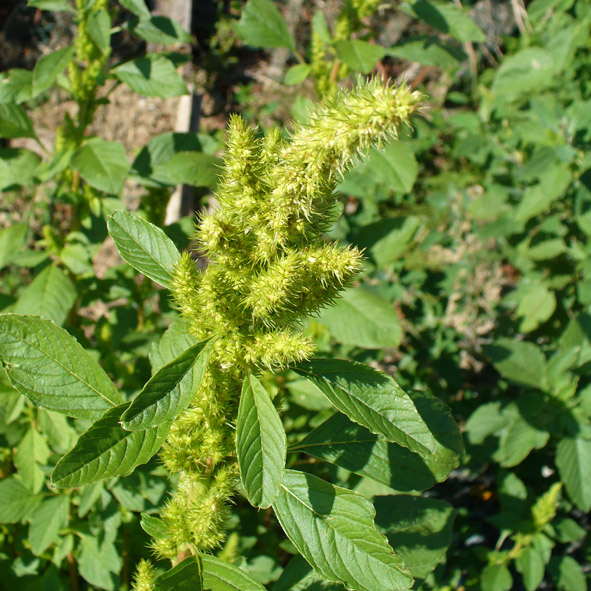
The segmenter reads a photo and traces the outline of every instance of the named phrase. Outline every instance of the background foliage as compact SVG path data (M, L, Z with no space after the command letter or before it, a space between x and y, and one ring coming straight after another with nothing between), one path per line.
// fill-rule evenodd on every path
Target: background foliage
M284 4L252 0L216 8L207 39L197 40L205 88L219 89L234 64L285 53L275 100L260 99L255 81L234 86L233 107L261 126L305 119L309 101L333 93L337 85L361 74L404 75L427 95L427 106L403 141L386 146L347 173L339 187L344 213L329 236L365 248L366 266L359 283L305 327L323 353L367 363L393 374L420 407L429 405L428 392L442 398L463 430L465 450L461 465L441 484L454 460L427 467L411 455L397 458L383 441L346 453L339 441L362 438L332 413L325 399L293 372L261 380L278 397L295 464L374 499L377 525L410 568L420 589L527 589L585 590L591 573L591 549L588 512L591 508L591 274L590 43L591 3L585 0L532 0L522 12L520 3L495 3L496 12L485 14L485 3L409 2L388 6L365 0L331 6L308 2L295 25ZM165 46L187 38L177 24L152 17L143 2L126 0L116 4L84 2L87 46L59 49L39 60L32 71L15 68L0 74L0 138L36 138L34 112L56 86L76 99L77 114L63 122L51 154L5 144L0 149L0 183L7 220L24 198L23 220L0 229L1 313L38 314L64 327L107 372L126 399L140 391L160 350L152 345L176 315L165 293L124 263L112 265L101 277L94 268L107 233L106 218L127 206L122 188L132 181L141 187L137 213L161 226L164 206L173 186L184 183L215 189L220 133L156 135L129 162L123 146L88 134L86 129L114 85L125 84L141 95L167 97L187 91L177 69L184 57L167 50L122 60L109 58L117 31ZM150 518L166 500L167 474L154 459L128 476L59 492L47 485L50 472L95 416L71 418L31 405L1 373L0 587L8 589L127 589L137 560L149 555ZM238 498L230 520L230 536L218 557L243 569L263 585L276 591L340 588L321 581L294 552L269 511L253 512ZM180 249L187 247L193 230L189 217L163 229ZM85 72L95 67L103 73L74 87L63 73L74 56ZM45 10L74 10L65 0L33 0L28 6ZM127 217L115 216L133 254L139 245ZM389 470L374 469L372 456L390 457ZM389 37L386 22L402 30Z

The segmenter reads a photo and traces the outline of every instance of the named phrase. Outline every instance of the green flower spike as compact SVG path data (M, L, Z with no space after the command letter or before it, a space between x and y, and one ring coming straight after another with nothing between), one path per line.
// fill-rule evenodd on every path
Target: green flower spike
M230 119L224 170L218 190L219 208L202 219L196 236L209 261L209 267L202 273L188 254L184 254L177 265L173 292L177 305L196 339L217 336L206 376L190 407L174 422L161 456L169 470L180 473L178 488L161 514L168 534L152 543L157 554L177 562L189 554L213 549L223 542L229 502L235 488L237 473L233 424L236 416L243 379L248 371L286 367L313 354L314 344L298 331L298 322L331 302L362 268L358 249L324 242L322 235L335 220L335 185L355 157L363 156L367 149L394 137L417 108L421 95L405 86L394 87L373 79L349 91L341 91L310 115L309 123L298 126L287 140L275 129L261 137L237 115Z

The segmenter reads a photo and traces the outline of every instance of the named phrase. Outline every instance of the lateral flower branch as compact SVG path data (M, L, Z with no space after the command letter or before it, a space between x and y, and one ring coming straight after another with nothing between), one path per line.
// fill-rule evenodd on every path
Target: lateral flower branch
M179 475L178 487L162 513L166 533L153 541L155 553L176 563L192 553L212 550L223 542L230 501L236 485L237 467L233 423L237 412L242 384L248 372L284 367L312 356L315 345L298 330L298 322L332 301L362 268L359 249L325 242L323 234L335 220L335 185L354 158L365 154L368 148L395 137L419 106L420 94L404 86L394 87L372 79L349 91L340 91L316 111L286 139L278 129L272 129L262 137L237 115L230 119L223 175L217 191L218 209L202 218L197 233L198 243L210 262L205 271L200 271L188 253L182 255L174 271L173 296L195 339L216 337L207 372L189 408L175 420L161 454L167 469ZM150 589L151 568L144 564L138 571L136 590Z

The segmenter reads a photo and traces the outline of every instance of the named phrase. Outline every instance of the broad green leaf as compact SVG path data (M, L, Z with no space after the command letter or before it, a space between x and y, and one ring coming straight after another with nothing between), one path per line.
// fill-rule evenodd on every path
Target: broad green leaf
M362 170L366 174L370 175L393 191L407 193L411 191L414 185L418 172L418 165L414 153L407 143L399 141L392 141L383 148L379 149L373 148L370 152L367 160L362 166Z
M67 419L64 415L56 413L43 409L38 409L37 414L37 422L39 430L47 439L47 443L53 448L63 453L73 446L77 438L77 431L69 424Z
M555 66L552 54L546 50L538 47L529 47L505 58L495 73L495 77L491 89L499 103L509 102L517 99L522 96L547 86L552 82Z
M32 96L34 97L50 88L60 73L64 70L74 54L74 47L66 47L55 51L43 57L36 63L33 71L32 86Z
M170 427L168 423L142 431L125 431L120 424L120 416L127 407L127 403L109 410L86 431L80 437L73 449L58 462L52 474L52 481L55 486L62 488L72 488L116 476L127 476L139 465L148 462L159 449L167 436Z
M14 463L23 484L34 494L38 493L43 486L45 478L44 473L40 470L40 465L45 465L50 455L50 451L42 435L34 428L30 427L25 435L21 440L14 455Z
M179 252L169 237L158 227L134 215L124 211L117 211L108 220L109 233L113 239L122 258L131 266L149 278L167 288L171 288L174 267L180 256Z
M93 187L111 194L119 194L130 167L126 155L124 146L118 142L106 141L97 137L87 140L84 144L73 156L71 162L72 168L79 171L81 177Z
M88 32L90 37L103 54L107 54L110 50L111 28L111 18L108 11L105 9L99 9L91 12L88 18Z
M545 568L545 564L543 558L535 548L530 546L523 549L523 551L519 554L515 560L516 569L521 573L526 591L535 591L543 580Z
M284 78L284 83L287 85L295 85L299 84L304 81L308 77L311 72L311 66L308 64L297 64L290 67L286 72Z
M171 324L159 340L154 342L150 350L149 355L153 375L160 369L172 361L196 343L189 330L189 322L184 318L177 318Z
M22 148L0 148L0 191L10 187L25 186L31 184L35 176L37 167L41 160L39 156L29 150Z
M0 138L17 138L26 137L35 138L36 134L34 130L33 125L25 110L22 106L11 103L0 103Z
M379 349L387 347L395 347L399 345L402 337L402 331L398 315L393 305L376 295L361 288L351 288L340 293L341 297L336 302L334 306L328 307L322 311L318 321L329 329L333 337L340 343L370 349Z
M32 496L29 490L23 485L19 479L14 476L10 476L0 481L0 523L17 523L24 519L28 519L36 507L38 506L42 499L41 495Z
M165 523L162 519L143 513L142 512L140 525L145 532L152 537L156 538L161 539L168 536L169 534L167 527Z
M134 179L143 184L158 187L164 185L175 185L188 180L192 182L197 180L199 184L214 186L212 174L217 178L219 170L214 167L220 160L209 160L218 149L218 143L210 137L193 133L185 133L167 132L151 138L135 159L132 166L132 172ZM198 167L195 172L187 169L192 158ZM179 159L171 161L177 154L183 154ZM196 153L195 158L184 153ZM158 178L154 178L156 169Z
M14 103L19 104L30 99L32 95L32 87L33 71L18 68L14 68L0 74L0 103Z
M496 340L492 345L484 347L484 351L493 361L493 365L502 376L515 383L543 389L546 384L546 361L543 352L533 343L505 338Z
M553 556L548 566L548 570L555 582L558 589L562 591L587 591L587 580L585 575L581 568L581 566L573 556L565 555L567 556Z
M464 52L455 44L444 42L436 37L421 37L409 39L387 49L386 53L393 56L429 66L435 66L445 68L452 68L458 65L462 61L466 59Z
M0 270L4 268L7 264L11 262L13 258L21 249L25 242L28 230L28 226L23 223L15 223L0 230Z
M105 410L121 402L120 394L104 371L70 334L50 321L36 317L8 314L0 316L0 357L13 386L38 406L78 418L94 419L100 417Z
M541 449L547 444L550 434L546 431L537 428L524 418L517 416L508 425L501 434L501 438L499 448L492 456L502 467L512 467L521 463L529 454L534 449Z
M369 74L379 60L383 58L385 54L385 50L382 46L359 40L345 40L336 42L334 46L339 59L353 70L358 71L364 74Z
M155 587L155 591L202 591L203 587L203 579L201 558L197 555L184 560L169 570L157 576L154 582Z
M54 265L48 265L21 294L12 311L17 314L29 314L46 318L60 325L64 323L70 310L76 301L77 295L75 286L63 271Z
M485 567L481 575L481 591L509 591L513 585L513 578L507 566L503 564L496 564Z
M134 14L140 17L144 17L149 18L151 14L144 0L118 0L120 5Z
M141 18L130 25L130 28L133 33L148 42L164 45L170 45L180 43L191 43L192 40L191 35L186 32L179 23L169 18L162 16L156 16L148 18Z
M291 50L295 50L295 42L275 4L270 0L249 0L243 10L240 21L234 25L234 29L239 36L247 45L264 48L285 47Z
M581 540L586 534L586 530L575 521L573 519L564 517L566 518L558 518L553 520L552 526L556 533L556 539L564 544Z
M121 416L121 423L124 429L136 431L158 426L171 421L181 412L186 409L196 393L205 374L212 348L212 341L204 340L192 346L156 372L132 401L129 407Z
M29 538L33 554L39 556L53 543L58 539L59 530L67 525L69 517L69 512L70 498L66 495L58 495L44 500L33 512L30 519Z
M399 557L395 555L385 539L375 528L374 520L375 512L371 503L359 494L333 485L310 474L287 470L279 495L273 506L280 524L291 541L308 562L328 580L341 582L349 588L361 591L373 591L377 589L391 591L411 588L413 581Z
M118 79L125 83L135 92L141 95L166 98L187 94L188 90L182 78L177 72L173 63L162 55L149 54L145 56L122 64L111 71Z
M517 316L521 318L520 329L521 332L531 332L537 328L552 316L556 308L556 299L553 291L549 290L545 285L536 283L528 286L523 292L516 311Z
M120 572L123 562L119 552L115 545L111 539L101 539L103 536L91 535L81 535L82 539L77 546L78 569L81 576L89 583L94 586L107 591L116 591L114 573Z
M429 2L425 0L420 0L402 7L405 11L417 17L436 29L442 32L450 35L459 41L464 42L485 42L485 36L481 30L474 22L466 12L456 6L452 3L438 2Z
M580 510L587 512L591 509L591 470L589 469L591 465L591 440L589 440L578 437L576 438L566 438L561 440L558 445L555 459L560 475L562 481L570 498Z
M74 9L71 5L67 0L28 0L26 4L30 7L33 7L48 11L63 11L74 12Z
M247 497L252 505L263 508L269 508L279 493L284 474L286 455L286 435L279 415L266 390L256 377L249 373L244 380L236 424L236 448L241 479Z
M371 259L380 267L389 265L398 259L410 246L421 225L420 219L415 216L408 216L403 218L394 218L382 220L363 227L355 237L355 243L366 251Z
M243 570L227 562L208 554L200 553L203 571L203 580L204 588L213 591L265 591L264 587Z
M379 531L386 535L390 544L396 551L413 576L423 579L445 558L445 554L451 541L452 529L455 511L451 505L444 501L407 495L397 495L375 498L376 524Z
M415 404L436 439L437 449L433 456L420 456L403 447L386 441L359 425L350 421L345 415L338 412L314 430L300 442L289 448L290 452L305 452L315 457L335 464L360 475L369 477L398 491L419 491L424 490L446 479L451 470L457 467L463 451L461 435L448 409L436 398L426 395L414 396Z
M517 221L527 221L533 217L547 211L551 204L563 196L571 182L573 177L568 165L563 163L553 165L548 168L541 174L539 183L528 188L514 213L514 219Z
M355 422L367 428L372 432L383 436L389 441L403 446L420 454L434 454L437 447L435 440L411 399L390 376L361 363L327 359L318 359L302 363L293 369L298 373L313 382L337 408Z
M157 164L153 166L152 180L165 185L173 185L184 184L194 186L215 187L220 169L221 160L215 156L194 151L176 152L167 162L161 164Z

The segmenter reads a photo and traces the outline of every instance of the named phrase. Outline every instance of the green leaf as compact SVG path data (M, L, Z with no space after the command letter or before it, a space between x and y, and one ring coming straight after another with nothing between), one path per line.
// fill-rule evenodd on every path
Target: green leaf
M21 294L13 310L14 313L23 315L28 314L39 316L52 320L60 326L64 323L70 310L76 301L77 295L75 286L63 271L54 265L50 265L43 270Z
M121 257L132 267L157 283L171 289L174 267L180 256L179 252L170 238L158 227L136 216L124 211L117 211L108 219L108 230L115 243Z
M492 457L504 467L512 467L521 463L529 454L534 449L541 449L547 444L550 434L546 431L537 428L527 420L518 415L517 417L513 419L502 433L499 448Z
M99 9L91 12L88 18L88 34L97 47L100 49L103 54L107 54L110 50L111 28L111 18L108 11L105 9Z
M359 494L333 485L310 474L287 470L281 491L273 506L280 524L291 541L308 562L328 580L341 582L349 588L364 591L409 589L414 581L399 557L395 555L384 537L375 529L374 520L375 512L372 504Z
M389 441L403 446L419 454L433 454L437 448L435 440L411 399L390 376L361 363L327 359L318 359L299 364L294 370L315 384L335 406L352 420L367 428L372 432L383 436Z
M311 72L311 66L308 64L297 64L290 67L286 72L284 78L284 84L288 85L296 85L302 83L308 77Z
M337 41L334 45L335 50L339 59L353 70L358 71L364 74L369 74L373 69L379 60L383 58L386 51L382 46L359 40L344 40L342 41Z
M129 475L138 465L148 462L162 445L169 431L170 424L166 423L158 427L140 431L126 431L120 425L120 416L127 407L126 404L109 410L86 431L80 437L75 447L58 462L52 474L52 483L59 488L70 488L77 487L111 477Z
M75 51L73 47L66 47L55 51L43 57L36 63L33 71L32 86L32 98L50 88L58 76L66 67L71 60Z
M234 25L234 29L239 36L247 45L264 48L285 47L293 51L295 50L295 40L289 31L283 18L273 2L269 0L249 0L243 10L240 21Z
M481 577L481 591L508 591L512 588L513 582L512 576L508 568L503 564L499 564L495 565L490 565L484 568Z
M40 556L52 543L56 542L58 538L59 530L67 525L69 518L69 512L70 498L66 495L58 495L44 500L33 512L30 519L29 538L33 554Z
M148 515L142 512L140 525L145 532L152 537L160 539L167 537L169 534L166 524L162 519Z
M41 160L39 156L29 150L22 148L0 148L0 190L4 190L10 187L22 186L26 186L32 183L35 176L37 167Z
M124 63L111 70L111 73L137 93L144 96L150 96L162 98L168 98L187 94L188 90L182 78L177 72L173 63L161 55L147 54L146 56Z
M148 42L164 45L170 45L180 43L192 43L191 35L185 31L179 23L169 18L162 16L155 16L148 18L141 18L130 25L130 30L136 35Z
M35 494L39 492L43 486L45 477L39 465L45 465L50 455L50 451L44 439L38 431L31 426L20 442L14 455L14 464L23 483L31 492Z
M38 406L78 418L94 419L102 415L105 410L121 402L120 394L104 371L70 334L50 321L36 317L8 314L0 316L0 357L13 386Z
M361 288L353 288L341 292L340 297L334 306L328 307L322 311L318 321L329 329L333 337L342 344L356 346L368 349L379 349L387 347L396 347L401 343L402 331L398 315L393 305L376 295Z
M0 481L0 523L17 523L25 519L29 518L34 510L42 500L42 496L32 496L29 490L23 485L19 479L13 476L10 476Z
M413 576L424 579L444 558L451 539L455 511L451 505L444 501L407 495L376 497L373 502L376 510L376 523L378 530L386 535L390 544L396 551Z
M415 216L408 216L404 218L393 218L383 220L363 226L355 238L356 244L365 250L374 262L380 267L389 265L398 259L410 246L421 225L420 219Z
M463 451L462 439L459 430L447 408L436 398L426 395L414 396L415 404L436 439L437 449L434 455L421 457L400 446L386 441L359 425L350 421L346 416L340 413L335 414L305 437L302 441L289 448L290 452L305 452L315 457L335 464L348 470L383 483L395 490L404 491L419 491L424 490L446 479L451 470L457 467Z
M543 558L540 554L534 547L530 546L525 548L517 557L515 560L516 569L521 573L526 591L535 591L543 580L545 568L545 564Z
M28 6L38 8L42 10L49 11L64 11L75 12L73 8L67 0L28 0L27 3Z
M81 177L93 187L111 194L119 194L130 168L123 145L118 142L112 142L96 137L87 140L84 144L73 156L71 162L72 169L79 171Z
M172 361L181 354L196 343L189 330L189 322L184 318L176 318L170 325L161 338L153 343L149 353L149 357L152 368L152 374L154 374L160 369Z
M587 512L591 509L591 472L589 468L591 465L591 441L583 438L565 438L560 441L557 448L555 461L562 481L570 498L580 510Z
M33 71L18 68L14 68L0 74L0 103L14 103L19 104L31 99L32 94Z
M82 539L78 546L77 551L78 563L80 575L90 584L108 591L115 591L116 587L115 582L117 579L112 575L120 571L123 562L112 540L108 539L101 540L101 537L94 535L82 535Z
M212 348L212 341L204 340L192 346L166 365L157 371L133 400L128 409L121 415L121 421L123 428L132 431L136 431L158 426L171 421L181 412L186 409L198 390L207 368Z
M415 62L425 65L446 68L453 68L466 58L465 54L456 44L444 42L436 37L420 37L407 40L387 49L386 53L393 56Z
M203 571L203 580L204 588L213 591L265 591L265 588L248 574L236 566L221 560L211 555L202 553L201 556Z
M546 386L546 361L543 352L533 343L502 338L497 340L491 345L483 347L484 351L493 361L493 365L502 376L515 383L542 389Z
M151 14L144 0L118 0L119 4L124 8L128 10L134 14L140 17L150 18Z
M15 223L0 230L0 270L4 268L7 264L11 262L13 258L21 249L25 242L28 230L28 226L23 223Z
M521 318L520 328L520 332L531 332L537 328L552 316L556 308L556 299L553 291L549 290L544 284L530 284L522 293L516 312L517 316Z
M428 24L432 27L442 32L450 35L461 42L484 42L486 38L484 34L465 11L453 5L453 3L431 2L420 0L409 5L401 7L406 11L414 15Z
M156 186L181 184L182 183L209 186L215 186L219 172L219 160L212 155L217 149L215 142L211 142L211 138L193 133L181 133L167 132L151 138L135 159L132 166L132 173L137 176L137 181L143 184Z
M192 151L177 152L165 163L154 165L153 172L151 178L155 181L167 185L173 185L184 184L192 186L214 187L216 185L221 163L220 159L213 155Z
M200 557L197 555L184 560L169 570L157 576L154 581L155 591L200 591L204 588L203 583L202 566Z
M249 373L244 380L236 424L236 448L241 479L247 497L252 505L263 508L269 508L279 493L284 474L286 455L286 435L279 415L266 390L256 377Z
M491 89L499 103L506 103L517 99L522 96L547 86L553 82L553 74L555 67L552 54L546 50L538 47L529 47L505 58L495 73L495 77Z
M24 108L20 105L9 103L0 103L0 138L16 138L25 137L36 138L36 134L34 130L32 122L29 118Z
M400 141L391 141L382 149L372 148L369 153L368 157L361 169L365 175L370 175L376 180L385 185L390 190L404 193L408 193L412 190L418 174L418 165L414 153L408 144Z
M548 569L556 583L558 589L562 591L587 591L587 585L586 578L578 562L571 556L554 556L551 560Z

